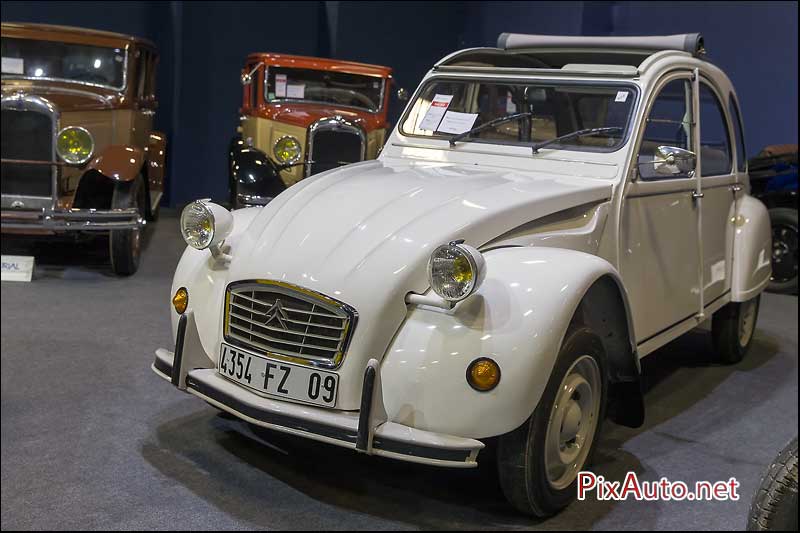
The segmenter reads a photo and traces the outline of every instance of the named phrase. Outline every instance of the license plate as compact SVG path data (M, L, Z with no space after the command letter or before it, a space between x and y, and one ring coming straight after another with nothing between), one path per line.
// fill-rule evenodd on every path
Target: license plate
M227 344L222 342L219 363L218 372L226 378L245 386L269 395L329 407L335 407L338 384L338 374L267 358Z

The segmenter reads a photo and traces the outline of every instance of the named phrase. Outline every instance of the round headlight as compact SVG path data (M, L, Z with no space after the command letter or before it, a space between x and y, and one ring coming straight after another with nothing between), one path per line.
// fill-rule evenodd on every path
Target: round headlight
M431 287L435 293L445 300L452 302L457 302L466 298L477 289L485 276L485 262L479 251L472 247L461 243L455 242L435 248L429 260L428 267L428 276Z
M90 132L86 129L81 127L70 126L64 128L58 133L56 141L56 153L67 163L79 165L85 163L91 158L94 148L94 141Z
M295 137L289 136L284 136L276 141L273 152L277 161L282 164L289 164L297 162L300 158L302 153L300 142Z
M180 223L182 235L187 244L199 250L205 249L211 245L215 232L215 222L214 215L210 208L202 201L195 201L184 208L181 216Z

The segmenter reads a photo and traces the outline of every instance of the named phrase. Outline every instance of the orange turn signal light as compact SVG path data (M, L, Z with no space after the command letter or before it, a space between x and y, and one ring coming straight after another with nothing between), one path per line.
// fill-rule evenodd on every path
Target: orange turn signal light
M172 303L175 310L178 314L182 314L187 310L189 298L187 288L181 287L176 292L172 299Z
M486 392L495 388L500 380L501 374L499 366L496 362L491 359L485 357L481 357L473 361L467 368L466 377L467 381L472 388L481 392Z

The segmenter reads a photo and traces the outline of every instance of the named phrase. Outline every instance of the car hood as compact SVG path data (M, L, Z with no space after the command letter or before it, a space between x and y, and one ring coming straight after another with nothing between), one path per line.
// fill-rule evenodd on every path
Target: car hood
M587 178L555 177L513 170L428 163L392 163L379 160L354 164L304 180L290 188L261 210L234 245L228 281L260 279L278 280L311 289L348 304L358 312L359 320L345 364L355 359L362 365L369 356L380 357L406 314L405 296L408 292L427 292L427 263L429 255L436 246L457 239L478 247L514 228L543 216L579 205L605 200L611 196L611 183Z
M609 182L586 178L554 177L520 171L427 163L393 164L381 160L351 165L305 180L289 189L265 207L249 226L235 255L231 273L244 277L270 277L300 284L322 292L350 293L349 287L363 287L369 278L382 287L391 279L395 285L402 280L403 291L419 291L427 289L425 268L429 254L438 245L458 238L478 247L510 230L543 216L576 206L610 198L612 188Z

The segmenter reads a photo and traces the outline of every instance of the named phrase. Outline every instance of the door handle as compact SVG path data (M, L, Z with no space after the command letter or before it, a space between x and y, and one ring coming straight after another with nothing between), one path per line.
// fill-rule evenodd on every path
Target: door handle
M738 184L735 184L731 186L731 189L734 194L739 192L742 191L743 187L742 186Z
M143 109L139 111L146 116L153 116L155 115L155 111L150 109Z

